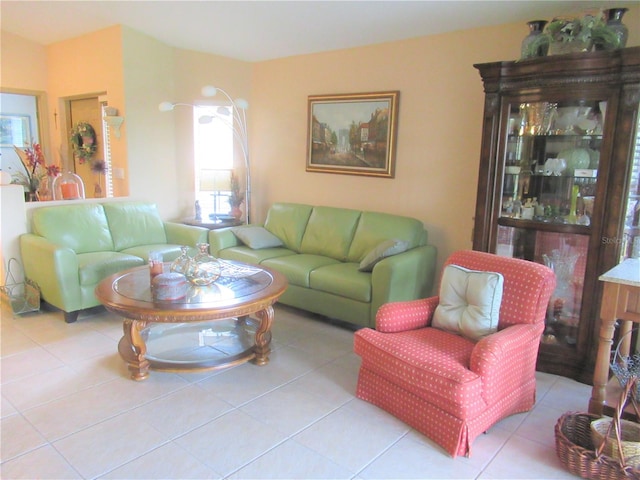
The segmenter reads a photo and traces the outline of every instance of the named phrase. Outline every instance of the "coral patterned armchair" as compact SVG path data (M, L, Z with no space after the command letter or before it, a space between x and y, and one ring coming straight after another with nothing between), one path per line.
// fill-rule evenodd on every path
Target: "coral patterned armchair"
M548 303L556 283L553 271L541 264L474 251L454 252L445 263L439 296L412 301L388 303L379 308L376 319L376 330L365 328L355 333L354 351L362 358L357 387L357 396L382 408L408 424L440 445L451 455L470 455L473 439L498 421L512 414L528 411L534 405L536 384L535 375L536 360ZM447 273L458 269L469 285L488 272L500 279L501 298L491 297L491 307L495 309L496 322L492 334L485 331L477 338L434 326L434 313L445 297L449 297Z

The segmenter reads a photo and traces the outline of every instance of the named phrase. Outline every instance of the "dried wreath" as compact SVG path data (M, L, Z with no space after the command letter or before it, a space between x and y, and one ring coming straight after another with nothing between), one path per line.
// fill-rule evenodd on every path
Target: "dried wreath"
M91 159L97 150L97 142L96 133L93 127L89 123L83 122L79 122L73 129L70 139L73 149L74 156L78 158L80 165Z

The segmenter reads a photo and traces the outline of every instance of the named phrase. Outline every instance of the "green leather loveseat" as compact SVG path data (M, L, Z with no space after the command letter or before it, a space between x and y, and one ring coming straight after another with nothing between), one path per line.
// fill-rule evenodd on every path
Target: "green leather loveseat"
M172 261L180 254L181 246L194 246L198 243L207 241L207 229L162 221L155 204L143 202L111 202L107 203L81 203L37 208L32 213L31 232L20 236L20 248L26 276L37 283L43 300L64 312L65 322L70 323L76 321L80 310L100 305L94 294L95 285L108 276L131 267L146 264L150 250L162 251L164 261Z
M436 247L427 244L427 233L419 220L397 215L340 208L287 203L276 203L270 209L263 226L246 226L209 231L210 252L217 257L266 266L282 273L288 278L289 286L278 302L357 325L374 327L376 311L385 302L425 298L431 293L436 265ZM253 240L247 233L258 233Z

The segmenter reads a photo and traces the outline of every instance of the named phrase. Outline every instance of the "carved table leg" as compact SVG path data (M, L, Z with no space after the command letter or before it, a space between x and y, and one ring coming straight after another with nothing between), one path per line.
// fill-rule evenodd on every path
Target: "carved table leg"
M606 396L606 387L609 377L609 363L611 352L612 340L614 332L616 319L616 309L618 298L618 284L605 283L600 314L601 322L597 355L594 371L594 375L592 393L589 403L588 412L593 414L602 415Z
M119 342L118 349L121 356L128 364L128 368L131 373L131 379L138 381L148 378L150 362L145 358L146 350L146 345L140 333L146 326L147 322L143 321L128 319L124 319L123 326L124 335Z
M256 315L260 321L255 337L255 344L254 348L255 356L254 363L261 366L265 365L269 362L270 346L272 336L270 331L274 316L274 310L272 306L270 306L265 309L256 313Z

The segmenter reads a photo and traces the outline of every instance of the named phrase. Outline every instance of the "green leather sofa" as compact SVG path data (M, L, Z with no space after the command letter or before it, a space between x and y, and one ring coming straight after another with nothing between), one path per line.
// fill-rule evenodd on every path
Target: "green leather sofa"
M427 244L427 233L419 220L397 215L340 208L287 203L276 203L269 210L263 228L281 242L280 246L253 248L239 239L246 227L227 228L209 231L210 253L222 259L236 260L269 267L284 274L290 286L279 299L281 303L360 326L375 327L375 315L381 305L387 302L425 298L432 292L436 263L436 247ZM406 251L384 257L392 251L383 252L388 244L402 244ZM362 262L372 256L380 258L370 271L361 271Z
M44 301L62 310L67 324L76 321L80 310L100 305L94 294L95 286L104 278L119 271L147 263L148 253L152 250L162 251L164 261L172 261L181 253L181 246L192 246L207 241L207 229L162 221L155 204L143 202L113 202L109 203L81 203L37 208L32 212L31 233L20 235L20 248L26 276L37 283Z

